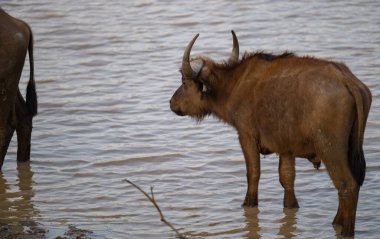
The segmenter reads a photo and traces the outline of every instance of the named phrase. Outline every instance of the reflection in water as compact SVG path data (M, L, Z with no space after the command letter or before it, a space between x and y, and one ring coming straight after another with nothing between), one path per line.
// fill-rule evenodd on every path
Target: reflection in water
M244 207L244 215L246 218L246 223L247 223L246 227L248 231L247 235L245 236L250 239L257 239L261 238L261 235L259 233L261 229L259 224L259 220L258 216L260 212L258 208L258 207L251 208L249 207Z
M285 215L282 219L278 220L281 225L278 234L279 238L286 238L288 239L295 238L296 224L297 224L296 215L298 209L284 209L283 211ZM257 207L251 208L245 207L244 209L245 213L244 214L246 218L246 228L248 231L245 238L252 239L258 239L262 238L262 233L260 233L261 229L260 225L260 221L258 216L260 212Z
M34 194L32 187L32 182L33 172L31 171L30 162L17 163L18 178L16 183L8 182L1 171L0 173L0 225L6 225L9 231L16 232L21 232L25 230L25 227L35 227L37 224L32 220L40 213L34 207L32 201Z
M281 223L281 226L278 235L283 236L283 238L294 238L295 236L294 232L296 231L296 226L297 222L296 218L296 214L298 210L299 209L287 209L285 207L283 211L285 215L279 222Z

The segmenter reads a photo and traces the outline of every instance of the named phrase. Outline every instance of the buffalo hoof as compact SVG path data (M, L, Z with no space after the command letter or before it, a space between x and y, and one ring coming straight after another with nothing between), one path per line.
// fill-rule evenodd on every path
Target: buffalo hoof
M348 237L354 237L355 232L354 231L354 224L352 223L345 223L343 219L344 218L337 215L334 220L333 223L334 227L340 228L341 230L340 235L345 238Z
M246 197L243 204L241 205L244 207L257 207L258 205L258 201L257 199L249 198L247 195Z
M294 193L294 191L288 192L286 191L284 196L284 200L283 202L284 208L290 209L299 208L299 205Z
M349 223L346 226L345 223L343 221L343 217L339 215L336 215L332 224L333 224L335 231L336 229L337 234L338 234L342 235L340 236L346 238L354 237L355 232L354 231L354 225Z
M341 236L344 237L354 237L354 229L351 227L342 227Z
M299 205L297 201L293 202L289 203L290 202L286 203L284 201L284 208L290 209L294 209L299 208Z

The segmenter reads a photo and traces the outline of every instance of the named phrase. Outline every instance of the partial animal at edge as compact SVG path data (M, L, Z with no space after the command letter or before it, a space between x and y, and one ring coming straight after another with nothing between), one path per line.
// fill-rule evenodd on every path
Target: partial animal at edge
M30 160L31 135L32 129L32 119L37 113L37 97L34 76L33 43L33 35L30 27L25 22L11 16L0 8L0 168L1 170L12 136L16 130L18 143L17 158L18 161L26 161ZM26 90L26 99L25 101L19 89L19 83L23 68L27 52L29 52L30 75L28 84Z

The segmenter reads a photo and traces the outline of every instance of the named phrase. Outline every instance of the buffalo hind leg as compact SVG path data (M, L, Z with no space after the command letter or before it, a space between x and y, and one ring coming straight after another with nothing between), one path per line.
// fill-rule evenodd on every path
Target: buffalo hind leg
M336 216L335 217L333 223L334 224L342 226L341 235L349 237L354 235L355 227L355 221L359 192L359 187L353 177L348 164L347 154L346 150L338 149L336 150L331 150L329 154L323 157L323 161L330 176L334 184L338 191L339 205Z
M294 190L295 172L295 157L289 156L280 155L279 170L279 179L281 184L284 189L284 198L283 203L285 208L299 208L298 202L296 198Z
M17 121L16 127L17 139L18 142L17 159L18 162L25 162L30 160L31 137L32 129L32 120L33 116L28 109L24 99L19 90L18 92L15 109Z
M18 125L16 129L18 145L17 154L17 161L20 162L25 162L30 160L31 139L31 136L32 128L27 125L19 124Z
M341 231L342 236L353 236L355 229L355 223L357 204L358 203L359 189L355 184L351 186L343 186L338 190L339 200L339 207L336 215L333 222L338 225L342 226L342 233Z
M14 132L14 128L10 126L5 128L0 128L0 170L1 170L4 160L6 154L11 140Z

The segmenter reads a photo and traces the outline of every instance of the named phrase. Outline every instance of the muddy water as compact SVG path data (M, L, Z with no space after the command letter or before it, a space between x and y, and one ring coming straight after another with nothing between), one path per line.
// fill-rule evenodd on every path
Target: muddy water
M379 97L380 91L380 2L373 0L348 3L341 1L295 2L263 0L259 1L152 1L116 1L94 0L83 3L72 0L53 1L43 0L3 0L0 7L31 24L35 35L35 62L39 101L39 114L35 119L32 147L32 163L16 165L14 138L0 177L0 221L13 226L14 230L23 230L26 222L34 222L49 230L47 239L63 234L69 224L93 231L92 238L175 238L175 234L159 220L157 212L141 193L122 180L128 178L147 190L153 185L156 199L168 219L185 234L205 238L335 238L337 231L330 225L337 208L337 193L324 168L316 172L310 163L302 159L297 160L296 190L301 208L297 210L282 210L283 191L278 181L276 156L268 156L262 159L262 175L260 183L260 208L250 209L241 207L246 188L244 160L233 129L211 118L199 124L190 119L176 116L170 111L168 101L180 82L179 68L184 47L197 32L201 34L194 48L193 54L205 54L217 60L225 59L229 54L232 42L229 30L234 29L239 38L242 51L264 50L279 53L285 50L345 61L355 74L372 89L374 100L365 137L365 149L368 168L366 180L361 191L357 215L356 238L377 238L380 233L380 145ZM25 89L29 69L27 64L24 71L21 89Z

